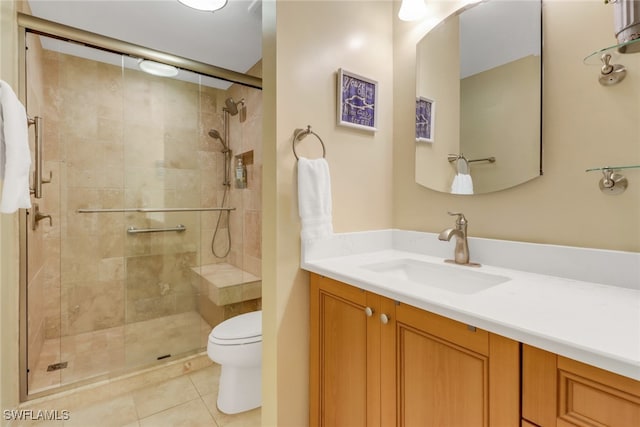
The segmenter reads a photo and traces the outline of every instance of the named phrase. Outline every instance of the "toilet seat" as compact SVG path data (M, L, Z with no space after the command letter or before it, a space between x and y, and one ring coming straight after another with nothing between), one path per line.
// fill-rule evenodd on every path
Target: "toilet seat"
M225 346L242 345L262 342L262 311L256 311L236 316L226 320L215 327L209 335L209 343Z

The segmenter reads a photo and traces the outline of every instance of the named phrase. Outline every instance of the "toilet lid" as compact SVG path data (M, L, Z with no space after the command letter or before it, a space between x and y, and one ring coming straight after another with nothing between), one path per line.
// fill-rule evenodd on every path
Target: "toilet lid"
M254 343L262 340L262 311L256 311L236 316L225 321L214 327L209 336L209 341L213 343L224 345L233 345Z

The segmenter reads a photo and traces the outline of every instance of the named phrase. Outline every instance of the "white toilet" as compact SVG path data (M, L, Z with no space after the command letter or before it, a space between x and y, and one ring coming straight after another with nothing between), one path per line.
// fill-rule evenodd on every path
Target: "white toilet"
M208 355L211 360L221 365L221 371L217 404L219 410L224 413L233 414L256 408L261 406L261 370L262 348L262 311L255 311L230 318L213 328L209 336L207 350Z

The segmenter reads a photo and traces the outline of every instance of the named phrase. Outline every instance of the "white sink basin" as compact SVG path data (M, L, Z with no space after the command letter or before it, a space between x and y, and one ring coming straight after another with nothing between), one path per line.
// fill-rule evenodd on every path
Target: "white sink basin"
M382 274L391 279L398 279L434 287L458 294L474 294L510 280L508 277L481 272L469 267L434 263L411 259L398 259L389 261L363 265L362 268Z

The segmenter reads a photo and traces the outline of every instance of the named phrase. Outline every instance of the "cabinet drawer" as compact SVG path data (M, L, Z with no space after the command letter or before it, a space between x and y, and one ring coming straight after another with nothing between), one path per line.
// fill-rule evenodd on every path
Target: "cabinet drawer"
M558 426L590 426L594 425L619 426L640 426L640 382L591 366L558 355Z
M592 427L596 426L623 427L640 425L640 382L635 380L533 347L524 344L523 349L523 363L522 416L543 427L557 426L562 427Z

